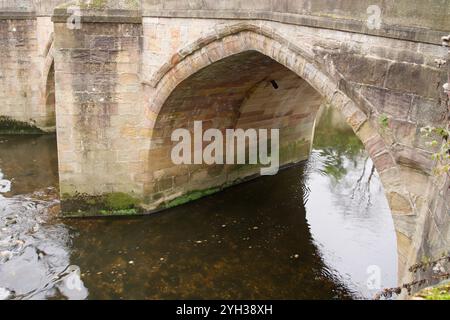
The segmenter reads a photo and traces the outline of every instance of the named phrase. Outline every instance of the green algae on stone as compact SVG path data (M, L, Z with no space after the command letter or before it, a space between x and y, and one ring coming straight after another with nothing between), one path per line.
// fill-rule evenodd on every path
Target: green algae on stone
M140 201L127 194L118 192L116 193L105 194L105 204L107 208L114 211L127 210L135 209L139 202Z
M108 216L120 216L135 215L139 213L138 210L133 208L134 209L126 209L109 211L107 210L101 210L99 211L101 215Z
M45 133L45 132L33 125L28 123L12 119L12 118L5 116L0 116L0 134L41 134Z
M416 293L415 297L427 300L450 300L450 282L447 282L436 286L424 289L417 294Z
M203 190L198 190L190 192L182 196L176 198L170 201L163 206L166 208L170 208L182 205L199 199L218 192L222 189L217 187L216 188L212 188Z
M113 216L134 215L142 213L144 212L139 206L140 201L132 196L124 193L109 193L95 196L84 194L77 194L73 196L66 194L62 195L61 203L62 215L66 217L83 217L106 216Z

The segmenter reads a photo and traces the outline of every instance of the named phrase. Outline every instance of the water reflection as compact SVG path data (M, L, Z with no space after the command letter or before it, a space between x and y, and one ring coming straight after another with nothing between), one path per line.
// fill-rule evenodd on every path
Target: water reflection
M24 135L22 136L0 136L0 179L6 179L10 181L13 186L10 191L3 195L7 196L20 195L32 193L44 187L58 187L57 151L56 150L56 136L52 135L32 135L30 136ZM3 172L4 177L1 176Z
M362 156L368 157L364 151L364 147L361 142L348 126L338 111L328 106L323 106L318 115L318 124L315 131L314 143L315 159L315 163L317 167L324 175L329 177L335 186L352 170L356 170ZM354 167L348 168L345 162L351 162Z
M3 175L0 179L12 181L11 190L0 197L0 294L4 297L20 299L164 299L168 298L259 299L345 299L369 297L374 293L366 285L368 266L378 265L382 273L381 282L383 286L395 286L396 263L394 233L390 216L378 177L358 140L332 111L325 109L316 131L315 148L310 160L305 164L288 169L273 177L266 177L231 188L219 194L158 214L145 217L77 220L59 220L55 217L58 207L55 189L57 183L55 142L53 137L0 137L0 165Z
M305 183L310 191L306 205L307 219L311 227L311 232L326 264L336 269L343 278L348 287L359 292L363 297L373 297L379 287L366 284L372 279L372 270L380 270L380 279L376 279L382 287L395 287L397 282L397 261L396 240L393 222L381 182L371 160L360 142L335 109L329 108L323 110L317 130L313 152L308 163L308 177Z

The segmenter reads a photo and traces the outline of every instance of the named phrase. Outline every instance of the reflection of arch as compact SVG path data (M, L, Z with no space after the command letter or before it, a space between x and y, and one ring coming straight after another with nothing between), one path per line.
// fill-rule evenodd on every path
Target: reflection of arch
M50 128L56 126L55 103L55 84L54 61L54 47L53 34L51 34L50 39L46 46L44 54L46 54L43 70L43 74L41 87L43 88L42 95L42 104L45 108L46 122L46 127Z
M330 65L329 69L333 72L327 72L325 67L319 67L312 56L308 51L289 41L272 29L261 25L256 26L249 23L239 23L232 26L225 27L205 36L179 51L156 72L153 77L146 81L146 92L149 104L146 109L146 116L150 130L155 128L163 106L167 100L181 83L203 69L226 58L249 51L256 51L272 59L293 72L308 83L342 113L347 121L366 148L382 180L386 193L389 193L388 200L392 213L413 214L413 207L399 175L400 170L392 154L377 129L377 123L370 118L376 109L363 97ZM410 258L411 248L409 244L402 243L401 259L403 267ZM155 141L158 137L154 130L151 136ZM383 173L388 171L395 174L389 174L388 180ZM402 269L399 274L403 275Z

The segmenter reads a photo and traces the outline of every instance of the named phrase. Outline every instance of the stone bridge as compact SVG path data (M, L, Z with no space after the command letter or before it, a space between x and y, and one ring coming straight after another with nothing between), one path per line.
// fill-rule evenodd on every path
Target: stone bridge
M84 211L113 195L121 195L132 209L137 203L148 212L180 204L258 175L259 167L248 165L173 165L170 156L172 147L171 134L177 128L193 129L193 121L202 120L205 128L280 128L280 155L282 164L286 165L306 159L310 152L316 114L321 104L328 103L340 110L365 146L382 180L397 232L400 274L406 282L411 276L405 269L425 257L439 257L450 248L449 178L433 174L432 151L420 133L423 126L448 126L448 98L443 88L448 79L448 49L443 46L441 38L450 33L450 0L436 0L339 1L319 0L166 0L93 0L80 3L52 0L2 0L0 16L0 123L6 131L11 129L57 131L60 187L64 210L71 211L78 202Z

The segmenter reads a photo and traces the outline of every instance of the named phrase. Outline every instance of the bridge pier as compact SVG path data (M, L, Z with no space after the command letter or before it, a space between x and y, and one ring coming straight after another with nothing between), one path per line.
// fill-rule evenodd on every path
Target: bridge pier
M57 114L58 149L60 181L60 190L63 200L75 194L101 195L116 192L125 192L135 197L142 197L142 187L134 181L134 175L144 163L139 154L140 149L149 144L149 138L145 128L138 128L143 119L142 96L142 86L140 80L141 39L142 31L141 17L136 9L103 11L93 10L84 11L78 26L70 27L70 14L64 8L55 10L53 20L55 28L55 67Z

